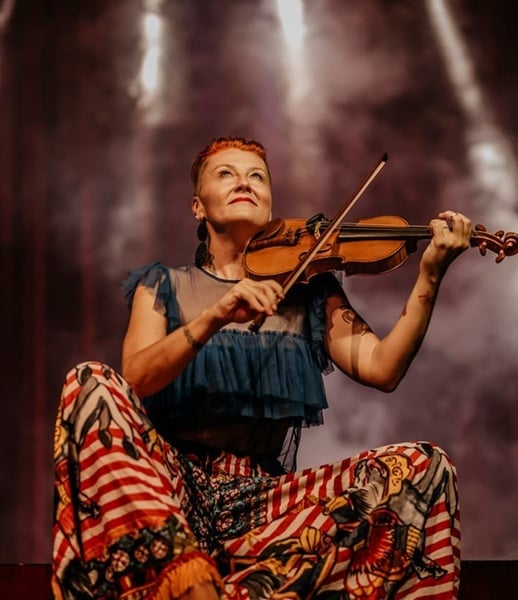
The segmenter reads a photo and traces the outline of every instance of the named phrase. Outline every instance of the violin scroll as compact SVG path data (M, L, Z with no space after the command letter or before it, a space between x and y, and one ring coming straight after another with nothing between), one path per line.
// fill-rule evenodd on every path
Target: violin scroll
M484 225L477 224L474 229L471 239L471 245L479 248L481 255L485 256L488 249L496 254L496 263L502 262L506 256L512 256L518 254L518 233L512 232L505 233L502 229L493 234L489 233Z

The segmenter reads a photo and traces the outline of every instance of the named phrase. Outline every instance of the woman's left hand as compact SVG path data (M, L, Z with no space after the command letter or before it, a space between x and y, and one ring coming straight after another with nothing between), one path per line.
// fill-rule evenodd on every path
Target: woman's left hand
M470 247L471 227L471 220L462 214L451 210L440 212L437 218L431 220L429 224L430 229L433 235L432 240L424 252L420 264L421 271L433 277L441 277L445 272L452 261L468 248Z

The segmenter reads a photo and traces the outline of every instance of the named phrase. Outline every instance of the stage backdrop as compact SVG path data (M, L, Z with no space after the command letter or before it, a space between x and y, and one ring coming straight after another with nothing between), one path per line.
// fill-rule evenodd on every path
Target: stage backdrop
M119 368L119 351L128 316L119 283L129 268L157 259L175 265L191 261L196 244L188 172L195 153L216 135L238 135L259 139L267 146L274 183L276 217L309 217L318 212L331 217L385 151L390 161L348 217L400 214L414 224L425 224L444 208L462 211L491 230L518 230L517 153L516 3L505 0L400 0L390 3L383 0L82 0L0 1L0 126L1 358L0 427L0 562L50 560L51 535L53 422L64 375L77 362L96 358ZM401 440L427 439L445 447L457 465L460 481L464 558L518 559L517 305L518 255L495 265L494 255L481 256L472 248L448 272L425 344L401 386L391 396L362 387L336 372L326 378L330 407L323 427L304 432L299 466L334 460L364 448ZM415 253L399 271L381 276L347 278L344 283L352 302L379 334L384 335L402 311L419 263Z

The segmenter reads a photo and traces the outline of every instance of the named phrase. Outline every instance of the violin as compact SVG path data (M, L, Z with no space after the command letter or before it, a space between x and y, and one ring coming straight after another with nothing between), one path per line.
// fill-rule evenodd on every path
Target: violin
M389 272L401 266L412 252L416 252L418 241L431 239L432 235L428 226L410 225L403 217L388 215L360 219L352 223L342 223L316 253L297 278L297 282L304 282L314 275L326 271L341 270L348 276L356 274L373 275ZM304 259L331 223L321 213L309 219L274 219L251 239L247 246L244 257L244 266L251 279L272 278L282 283ZM507 256L518 254L518 233L498 231L491 235L483 225L477 224L471 233L470 240L471 247L478 247L481 254L485 255L488 250L496 253L496 263L501 262Z
M394 216L374 217L361 219L354 223L343 224L344 218L387 162L389 156L385 153L330 222L321 213L305 221L301 219L275 219L270 222L249 241L245 250L243 264L248 276L253 279L270 278L280 281L285 294L295 283L305 282L318 273L335 270L343 270L347 275L358 274L378 274L393 270L402 265L410 253L416 250L418 241L433 237L428 226L412 226L402 217ZM476 225L470 236L471 246L479 248L481 254L485 255L488 249L496 253L496 263L501 262L504 258L518 253L518 234L513 232L505 233L501 230L491 235L483 225ZM258 315L250 326L250 331L258 331L264 321L264 315Z

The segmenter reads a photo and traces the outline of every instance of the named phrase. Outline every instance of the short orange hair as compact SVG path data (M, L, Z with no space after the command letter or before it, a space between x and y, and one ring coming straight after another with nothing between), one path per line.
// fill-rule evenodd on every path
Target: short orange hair
M266 157L266 148L260 143L253 140L246 140L241 137L220 137L212 140L196 157L191 169L191 178L195 190L197 190L204 165L210 156L226 149L234 148L245 151L251 152L255 154L264 161L271 182L271 176Z

